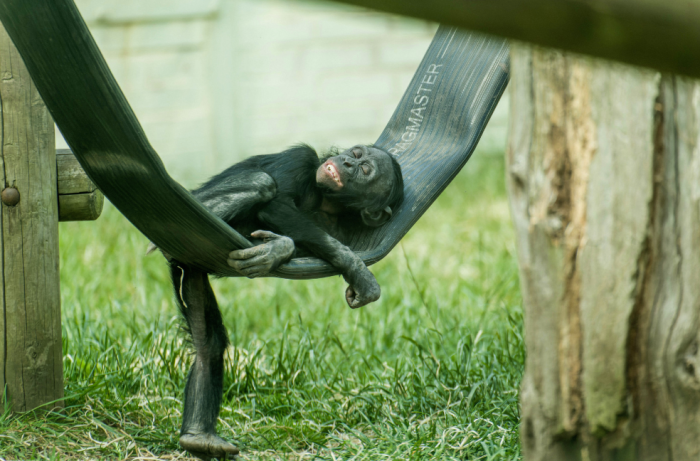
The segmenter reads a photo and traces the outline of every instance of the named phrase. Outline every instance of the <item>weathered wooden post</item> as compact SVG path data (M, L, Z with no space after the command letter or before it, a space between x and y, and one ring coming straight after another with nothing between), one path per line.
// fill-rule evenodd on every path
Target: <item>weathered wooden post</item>
M59 401L63 396L60 300L59 282L58 209L54 128L53 121L34 86L20 56L3 28L0 32L0 101L2 109L2 130L0 183L2 187L1 239L2 251L0 298L3 314L0 318L0 385L5 388L15 410L22 411L31 409L51 401Z
M101 210L103 199L69 152L61 152L58 173L57 168L53 120L35 88L19 55L4 29L0 27L0 183L2 201L0 216L0 390L4 390L16 411L30 410L50 402L56 402L49 407L62 406L63 391L58 232L59 212L59 189L61 189L61 220L96 219Z
M510 203L516 229L524 307L527 359L521 394L522 410L521 438L525 460L648 461L700 460L700 84L691 80L554 51L520 46L512 50L511 131L507 160Z

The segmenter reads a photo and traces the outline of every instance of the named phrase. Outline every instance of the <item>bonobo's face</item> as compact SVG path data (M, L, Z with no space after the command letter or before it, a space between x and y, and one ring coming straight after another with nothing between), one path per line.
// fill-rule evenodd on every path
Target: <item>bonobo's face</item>
M393 167L389 154L379 149L362 145L357 145L336 156L328 158L318 169L316 175L316 183L345 197L352 197L356 199L366 198L372 200L378 197L388 196L393 183Z

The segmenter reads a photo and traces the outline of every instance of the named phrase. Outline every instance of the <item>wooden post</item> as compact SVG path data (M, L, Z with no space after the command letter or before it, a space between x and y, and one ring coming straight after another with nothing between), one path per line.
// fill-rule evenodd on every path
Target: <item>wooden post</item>
M507 159L509 195L516 233L523 296L527 358L521 393L522 413L521 438L525 460L650 461L698 460L700 453L700 86L694 81L552 51L521 46L512 52L511 129Z
M3 189L0 222L0 389L5 389L15 411L31 410L48 402L57 401L50 407L61 406L63 395L61 321L59 281L58 212L55 142L53 121L31 80L21 58L4 29L0 26L0 101L2 130L0 146L0 185Z

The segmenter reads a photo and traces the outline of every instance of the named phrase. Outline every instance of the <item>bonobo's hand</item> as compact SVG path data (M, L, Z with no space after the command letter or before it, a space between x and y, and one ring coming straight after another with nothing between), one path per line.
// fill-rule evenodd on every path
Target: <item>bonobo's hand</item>
M345 294L348 305L353 309L358 308L375 301L378 300L381 294L381 289L374 276L363 263L362 267L354 269L350 274L343 276L349 285Z
M254 247L246 249L232 251L229 255L228 264L235 269L241 274L249 278L253 278L266 275L273 271L283 263L288 261L294 252L295 246L291 238L284 236L280 236L269 231L257 230L250 235L255 238L263 239L264 243Z

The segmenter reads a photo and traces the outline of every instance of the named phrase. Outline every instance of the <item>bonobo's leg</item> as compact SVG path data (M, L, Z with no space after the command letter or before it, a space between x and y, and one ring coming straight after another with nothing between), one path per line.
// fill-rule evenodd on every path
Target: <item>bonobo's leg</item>
M213 458L226 459L227 455L236 456L238 449L218 436L216 432L216 425L221 403L223 390L224 354L229 343L227 335L217 303L206 273L175 262L171 262L171 273L177 301L188 326L196 352L194 362L189 373L185 390L185 399L182 430L179 442L182 447L194 455L206 460Z

